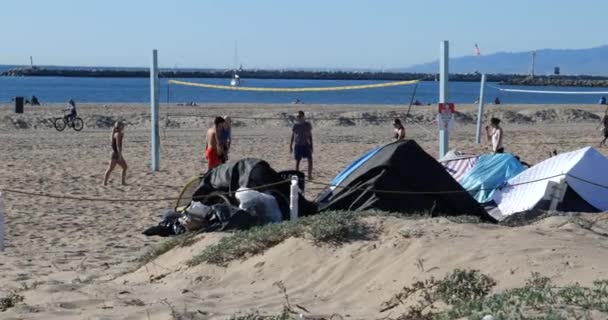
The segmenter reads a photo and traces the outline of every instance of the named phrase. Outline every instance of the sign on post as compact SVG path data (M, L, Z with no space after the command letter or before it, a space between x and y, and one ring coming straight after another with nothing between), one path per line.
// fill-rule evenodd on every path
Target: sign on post
M449 131L453 127L455 107L454 103L438 103L438 113L437 120L440 130Z

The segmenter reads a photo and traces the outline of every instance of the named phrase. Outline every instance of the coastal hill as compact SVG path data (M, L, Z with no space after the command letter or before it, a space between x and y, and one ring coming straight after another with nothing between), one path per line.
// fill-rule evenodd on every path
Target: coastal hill
M544 49L536 51L535 68L535 75L546 75L553 74L554 67L560 67L561 74L574 75L585 75L608 76L608 45L585 49ZM531 51L524 52L501 52L485 55L450 58L450 72L457 73L471 73L476 72L498 74L529 74L531 67ZM438 60L395 70L401 72L416 72L425 73L438 71Z

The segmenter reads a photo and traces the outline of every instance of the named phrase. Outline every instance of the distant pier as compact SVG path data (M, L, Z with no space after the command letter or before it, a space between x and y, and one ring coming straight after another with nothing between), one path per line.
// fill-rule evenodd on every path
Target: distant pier
M368 71L313 71L291 70L242 70L238 72L242 79L297 79L320 80L384 80L388 81L411 80L434 81L438 78L437 74L429 73L374 72ZM0 76L19 77L37 76L70 77L123 78L144 78L149 77L149 70L144 68L138 69L102 68L20 67L1 72ZM558 76L537 76L533 78L527 75L507 74L487 74L487 82L498 82L503 85L544 86L608 87L608 77L588 76L583 75L575 76L562 75ZM162 78L232 78L233 70L215 70L161 69L158 75ZM481 73L469 73L465 74L450 74L450 81L480 82Z

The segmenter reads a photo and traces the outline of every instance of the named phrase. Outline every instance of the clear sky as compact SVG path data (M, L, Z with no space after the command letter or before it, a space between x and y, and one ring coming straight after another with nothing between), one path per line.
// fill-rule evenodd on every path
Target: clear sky
M608 44L608 0L334 0L47 0L0 0L0 64L28 64L30 55L34 56L34 62L39 65L118 66L149 66L151 48L159 49L159 60L162 67L233 67L235 41L238 45L238 61L245 68L273 68L308 67L333 68L385 68L404 67L437 59L440 40L450 40L451 57L474 54L474 44L478 43L483 55L499 51L521 51L546 48L585 48Z

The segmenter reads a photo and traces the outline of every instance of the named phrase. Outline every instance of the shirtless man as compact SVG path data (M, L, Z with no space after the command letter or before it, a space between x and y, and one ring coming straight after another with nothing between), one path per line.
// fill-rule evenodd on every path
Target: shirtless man
M602 141L600 142L599 147L605 146L606 145L606 141L608 138L608 109L607 109L599 125L598 126L598 130L600 126L603 126L602 131L604 137Z
M216 117L214 120L214 127L207 129L206 140L206 145L205 156L207 160L208 164L208 171L210 171L222 163L220 156L223 154L223 148L219 140L219 137L222 133L222 128L225 122L224 118L220 117Z

